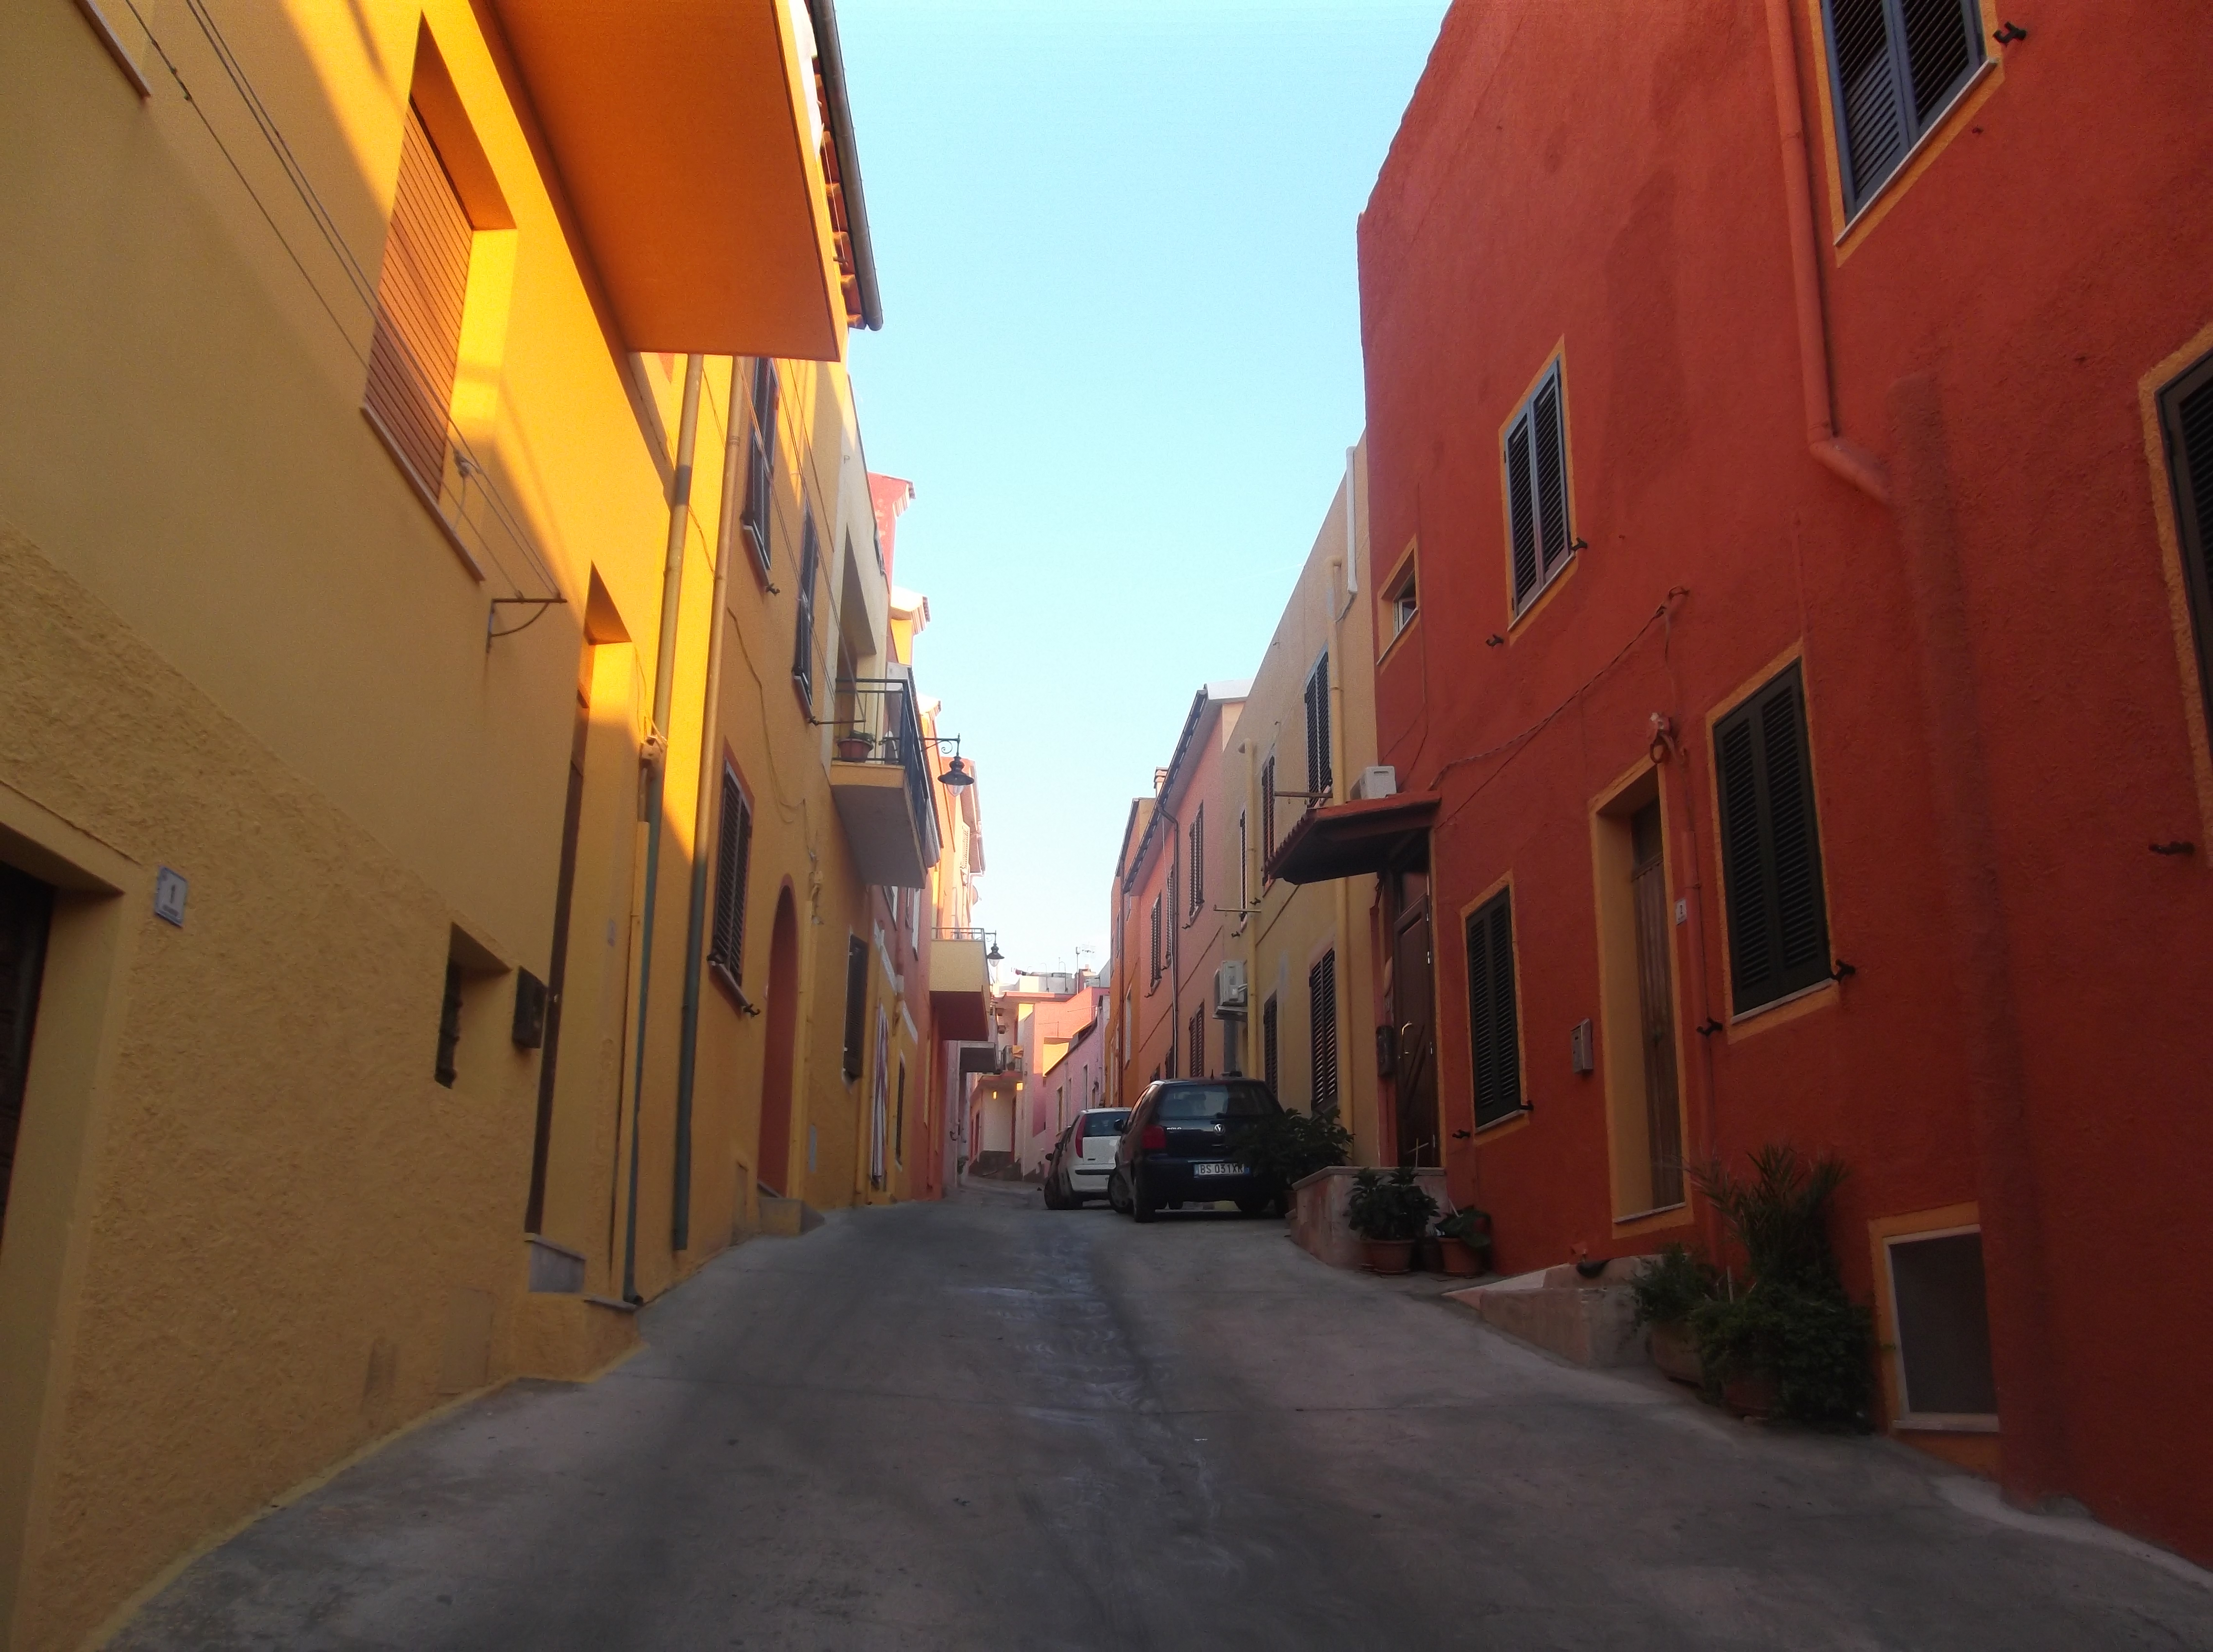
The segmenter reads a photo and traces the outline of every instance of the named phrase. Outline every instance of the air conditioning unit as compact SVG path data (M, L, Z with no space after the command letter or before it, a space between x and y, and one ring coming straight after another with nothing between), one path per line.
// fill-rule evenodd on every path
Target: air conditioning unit
M1393 765L1374 765L1364 769L1351 787L1350 796L1356 800L1376 799L1394 796L1397 791L1395 769Z
M1214 1001L1216 1012L1244 1009L1249 1003L1249 991L1245 964L1241 960L1222 962L1216 969L1214 978Z

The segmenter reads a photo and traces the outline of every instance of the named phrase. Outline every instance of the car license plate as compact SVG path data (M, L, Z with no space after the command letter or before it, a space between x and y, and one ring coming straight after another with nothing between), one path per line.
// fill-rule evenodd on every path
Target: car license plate
M1240 1175L1246 1173L1247 1167L1238 1162L1198 1162L1192 1167L1194 1176L1220 1176Z

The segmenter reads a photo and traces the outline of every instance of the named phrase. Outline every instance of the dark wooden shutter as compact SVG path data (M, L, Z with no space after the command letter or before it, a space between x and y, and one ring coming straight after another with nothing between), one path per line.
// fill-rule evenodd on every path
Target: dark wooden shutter
M0 1223L4 1223L12 1167L22 1115L26 1082L40 992L54 892L49 885L5 865L0 865Z
M1565 562L1570 552L1562 381L1557 363L1543 380L1508 433L1506 459L1515 606L1517 611L1527 605Z
M1529 415L1525 411L1510 429L1507 439L1506 462L1515 605L1517 611L1536 592L1539 582L1535 498L1530 459L1531 439Z
M1466 933L1468 967L1469 1014L1475 1119L1478 1127L1504 1119L1522 1108L1510 891L1504 891L1468 917Z
M766 571L771 564L771 504L780 390L773 359L760 357L755 360L752 390L753 426L749 435L747 492L741 524L761 568Z
M1832 99L1836 107L1847 208L1856 212L1890 176L1984 59L1979 12L1975 0L1826 0Z
M1191 1076L1202 1077L1205 1076L1205 1043L1204 1033L1205 1018L1204 1009L1195 1009L1190 1016L1188 1045Z
M450 959L446 966L441 1009L434 1076L440 1085L451 1088L457 1080L457 1049L460 1033L463 973L459 963Z
M1280 1082L1277 997L1271 994L1265 1002L1262 1017L1262 1045L1263 1076L1270 1091L1280 1100Z
M2208 357L2162 393L2160 403L2176 511L2179 544L2192 613L2201 691L2210 722L2213 722L2213 357Z
M1277 844L1276 826L1276 759L1272 752L1263 763L1261 771L1261 789L1263 809L1264 880L1268 864L1272 861Z
M819 572L820 548L811 509L803 515L801 566L796 597L797 613L792 673L811 711L815 625L815 599Z
M1816 817L1800 668L1794 664L1716 726L1716 756L1721 803L1724 887L1731 954L1734 1009L1740 1014L1820 982L1832 975Z
M1150 936L1149 984L1156 984L1162 972L1162 930L1161 898L1156 895L1149 908L1149 930Z
M842 1070L847 1080L857 1080L863 1070L869 943L857 936L849 938Z
M1339 1082L1335 954L1333 949L1326 953L1309 971L1310 1054L1312 1081L1312 1109L1316 1115L1336 1113L1338 1106Z
M1306 808L1310 809L1333 787L1329 695L1329 658L1325 652L1308 677L1305 691L1308 792Z
M726 767L722 773L720 814L717 825L715 900L709 960L723 970L734 984L741 984L751 832L750 814L736 775Z
M1188 833L1190 871L1189 877L1190 888L1189 901L1191 912L1196 914L1201 910L1204 901L1204 808L1202 804L1195 813Z
M424 489L435 497L442 487L448 448L448 422L454 388L473 230L412 102L405 118L398 186L379 277L376 314L365 401Z

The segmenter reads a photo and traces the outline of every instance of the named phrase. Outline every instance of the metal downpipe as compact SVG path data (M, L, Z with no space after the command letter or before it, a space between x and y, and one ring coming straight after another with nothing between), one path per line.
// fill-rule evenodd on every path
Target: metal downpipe
M704 357L695 353L686 356L676 462L670 486L668 525L651 724L647 741L645 785L646 863L641 941L622 1293L625 1301L643 1301L635 1287L643 1082L649 1029L648 1017L668 731L681 586Z

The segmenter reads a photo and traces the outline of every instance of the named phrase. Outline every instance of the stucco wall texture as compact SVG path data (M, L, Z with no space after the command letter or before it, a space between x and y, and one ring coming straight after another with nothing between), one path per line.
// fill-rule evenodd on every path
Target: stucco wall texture
M1503 1269L1646 1250L1710 1224L1702 1208L1638 1221L1612 1202L1604 1080L1570 1071L1570 1027L1600 1012L1593 812L1652 768L1653 714L1672 717L1682 748L1658 766L1670 893L1692 911L1673 931L1686 1147L1693 1161L1785 1139L1849 1161L1837 1232L1849 1288L1874 1293L1872 1222L1964 1204L1982 1223L1999 1392L2001 1478L2015 1497L2078 1496L2102 1516L2205 1560L2213 1557L2213 1423L2185 1375L2213 1369L2194 1239L2213 1116L2201 1103L2207 1020L2190 960L2213 942L2208 856L2150 855L2147 844L2209 839L2199 683L2176 642L2175 565L2148 396L2211 344L2213 224L2196 203L2213 155L2213 114L2195 86L2213 23L2150 3L2055 9L1995 60L1913 162L1844 234L1817 6L1789 4L1814 174L1816 256L1840 430L1887 465L1888 509L1808 456L1771 43L1761 7L1711 0L1643 11L1634 31L1575 7L1455 5L1361 223L1360 247L1376 543L1421 545L1423 643L1378 668L1379 740L1406 783L1442 792L1435 837L1442 1102L1448 1132L1472 1125L1466 960L1454 915L1511 880L1528 1114L1452 1146L1453 1192L1493 1210ZM1709 722L1795 657L1803 669L1832 952L1855 975L1702 1038L1700 1018L1729 1019ZM1518 621L1511 611L1499 454L1505 423L1556 351L1564 363L1572 526L1588 547Z

